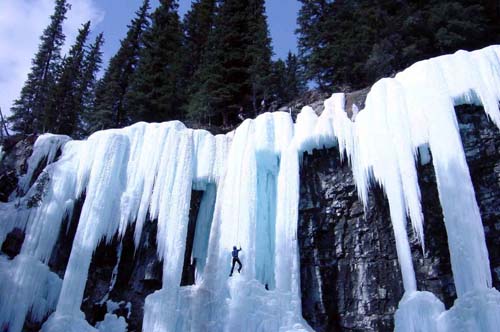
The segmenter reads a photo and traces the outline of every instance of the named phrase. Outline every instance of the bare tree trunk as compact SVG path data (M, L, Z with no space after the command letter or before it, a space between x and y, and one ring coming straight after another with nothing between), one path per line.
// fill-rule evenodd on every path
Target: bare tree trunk
M5 137L9 137L10 136L8 130L5 119L4 118L3 114L0 107L0 140L2 140L3 142L4 136L4 131L5 133Z
M256 87L256 86L255 82L252 82L252 105L254 114L254 118L257 117L258 113L257 106Z

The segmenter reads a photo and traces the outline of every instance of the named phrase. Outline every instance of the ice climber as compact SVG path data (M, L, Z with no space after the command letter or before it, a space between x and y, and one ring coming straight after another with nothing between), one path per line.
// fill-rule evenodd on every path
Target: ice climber
M241 247L238 250L236 246L233 246L232 255L232 266L230 276L231 277L233 273L236 262L237 263L239 264L238 272L239 274L242 268L242 264L239 258L238 257L238 252L242 250Z

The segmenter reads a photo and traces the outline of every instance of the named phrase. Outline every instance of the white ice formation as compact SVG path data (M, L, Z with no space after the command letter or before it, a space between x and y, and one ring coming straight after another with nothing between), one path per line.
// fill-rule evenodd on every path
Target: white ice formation
M366 203L370 181L378 181L387 195L405 291L395 318L396 331L496 331L500 323L500 294L492 286L483 228L460 138L454 107L461 104L482 104L490 119L500 128L500 45L474 52L459 52L417 63L391 79L382 79L372 87L364 109L357 114L354 122L346 116L344 94L336 94L326 101L324 112L318 117L311 108L305 106L294 124L289 114L280 112L263 114L254 120L247 119L231 134L214 136L204 130L190 130L178 121L159 124L138 123L123 129L97 132L84 141L71 141L64 137L42 136L36 144L27 175L21 182L21 189L28 189L32 174L42 160L47 158L47 183L32 186L25 196L0 205L0 244L14 227L25 229L26 235L20 255L13 260L0 259L0 326L11 332L20 332L27 314L37 321L52 313L42 328L42 332L125 331L124 319L109 314L95 329L87 323L80 309L92 255L100 240L110 241L115 234L123 235L128 225L134 225L136 247L139 243L146 218L158 220L157 253L163 260L163 288L145 298L143 332L180 331L312 331L302 318L297 233L300 158L304 151L335 146L351 164L360 199ZM423 219L415 164L418 151L431 151L448 236L451 261L458 299L448 312L433 294L417 290L406 226L407 216L423 245ZM46 267L64 219L72 214L75 203L84 194L85 198L65 276L62 281ZM197 260L196 285L180 287L192 190L203 190L204 194L197 219L192 256ZM241 244L244 267L241 275L228 279L231 247ZM52 162L60 147L63 151L58 161Z
M28 161L28 171L20 178L18 186L20 190L24 193L28 190L32 180L33 175L37 167L48 165L53 162L62 145L72 139L70 137L63 135L44 134L38 137L33 147L33 152Z

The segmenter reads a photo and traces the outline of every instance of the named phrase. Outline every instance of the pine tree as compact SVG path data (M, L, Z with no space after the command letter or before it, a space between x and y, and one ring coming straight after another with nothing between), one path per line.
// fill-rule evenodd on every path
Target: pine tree
M251 64L247 52L249 38L248 15L249 4L248 0L224 0L220 6L213 35L212 53L208 58L211 62L208 67L212 69L206 82L212 113L221 114L223 125L228 125L236 113L242 108L246 110L251 109L251 100L252 92L249 68Z
M222 65L222 51L217 45L218 40L216 30L212 29L209 34L206 50L202 56L200 64L193 77L191 86L189 88L189 95L187 107L187 112L186 116L190 119L199 122L203 122L211 124L217 116L221 114L220 109L217 109L217 100L215 97L214 89L224 83L221 74L223 70ZM218 121L219 125L222 122Z
M286 76L287 71L285 62L281 59L277 59L279 60L274 61L272 65L271 78L270 83L270 87L272 102L277 107L286 104L287 100L286 95L287 95Z
M214 24L216 4L216 0L196 0L192 5L191 9L186 14L183 22L184 36L184 41L186 52L186 57L185 61L187 78L188 80L193 78L200 65L207 46L209 33L212 29Z
M140 52L144 44L144 32L150 27L148 12L150 8L150 4L149 0L144 0L142 5L131 22L126 37L121 41L121 45L118 51L111 59L103 78L97 84L95 94L95 100L94 109L92 113L88 115L87 131L92 132L101 129L124 126L130 123L130 114L126 114L125 101L125 95L128 89L133 75L138 66Z
M134 74L126 96L126 108L131 111L130 116L133 122L138 121L156 122L182 118L182 103L184 99L182 86L183 82L182 71L182 29L177 11L178 5L175 0L161 0L160 5L152 15L152 26L144 35L144 46L137 69Z
M279 59L273 63L273 69L272 71L270 88L272 93L272 101L277 107L287 104L300 96L300 94L306 91L306 86L302 71L297 56L289 51L286 61Z
M188 112L191 117L199 118L206 118L218 124L228 125L236 121L236 114L240 111L257 113L260 103L267 98L269 81L271 69L271 58L272 52L265 14L263 0L225 0L220 2L217 8L214 28L210 31L208 45L200 66L195 77L197 83L195 91L189 101Z
M12 115L8 118L13 130L23 133L42 132L46 130L43 126L50 114L48 107L50 94L55 85L57 71L61 61L60 51L65 39L62 28L62 24L66 17L66 13L69 7L65 0L56 0L56 6L49 25L44 31L40 39L41 41L38 51L32 61L32 67L24 86L21 91L20 97L15 101L11 111Z
M95 99L96 81L96 76L102 65L102 53L101 49L104 42L104 38L101 32L96 38L93 44L89 46L84 62L82 80L79 90L79 95L81 102L81 110L78 115L77 137L82 137L92 132L89 129L89 119L93 113L93 108Z
M315 81L321 89L326 89L330 80L328 71L332 66L330 58L323 50L324 45L329 45L325 40L327 31L324 31L326 18L331 14L329 1L325 0L299 0L302 4L297 21L299 27L296 32L299 36L298 41L299 55L303 65L306 70L305 74L307 79Z
M297 98L303 93L307 90L305 81L303 76L303 72L298 59L296 55L290 52L289 52L286 60L285 83L284 89L286 93L285 94L284 98L287 103L292 101Z
M500 15L494 10L498 7L490 0L432 0L406 1L302 0L302 7L299 13L298 25L300 59L306 70L307 80L314 80L322 90L347 90L359 88L372 84L378 78L391 75L417 61L462 49L471 50L500 42L500 26L497 22Z
M249 22L248 47L246 53L249 58L250 65L249 69L252 93L252 108L255 115L259 112L259 101L262 107L261 111L265 110L265 103L269 96L268 86L269 87L272 63L271 58L273 53L267 23L267 18L265 12L265 0L249 0Z
M193 3L190 11L186 14L183 22L184 36L184 47L185 51L184 62L185 78L188 104L184 105L186 118L200 122L207 115L204 104L201 100L201 91L204 91L201 68L203 63L208 60L206 53L209 49L209 39L212 39L217 4L217 0L198 0Z
M44 127L51 132L61 134L71 135L76 131L78 123L78 117L83 111L82 107L83 91L82 91L85 54L85 46L90 30L90 21L82 26L76 39L75 44L71 47L67 57L64 58L59 78L52 92L51 105L51 116L46 117Z

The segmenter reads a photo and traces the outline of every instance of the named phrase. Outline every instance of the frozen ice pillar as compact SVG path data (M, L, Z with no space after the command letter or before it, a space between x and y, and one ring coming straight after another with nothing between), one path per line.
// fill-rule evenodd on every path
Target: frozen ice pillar
M500 325L500 293L491 286L491 273L483 226L461 140L454 107L463 104L482 105L489 118L500 128L500 46L493 46L473 52L460 51L456 53L419 62L391 78L383 79L374 84L367 98L365 109L358 114L354 122L347 118L344 108L344 94L335 94L325 102L325 110L316 124L310 126L319 145L327 137L334 136L338 143L340 152L347 155L351 163L360 198L365 202L371 179L379 183L387 194L400 264L406 293L400 303L396 318L396 331L496 331ZM433 156L432 161L436 175L438 191L447 232L452 269L458 296L453 308L445 312L443 304L431 293L417 291L410 250L406 232L406 217L411 220L413 228L423 245L423 222L418 181L415 167L417 151L421 145L428 145Z
M424 308L434 307L434 313L426 317L429 325L434 321L436 331L496 331L500 325L500 293L492 287L488 255L482 222L460 137L454 106L466 103L483 105L485 112L496 125L500 127L498 103L500 99L500 66L499 47L495 46L469 53L460 51L453 55L439 57L416 64L396 76L396 81L401 84L407 97L408 110L409 116L421 121L415 135L429 144L433 157L433 161L448 239L453 275L458 296L453 307L447 311L434 305L437 299L425 298L419 295L403 298L396 316L396 330L401 331L420 331L423 325L417 325L411 330L406 323L412 320L418 320L418 312Z
M298 264L297 228L299 172L298 153L292 142L294 126L289 114L278 112L259 116L256 120L246 120L235 132L229 149L224 173L217 185L215 208L211 225L206 264L198 276L196 285L182 288L176 311L178 315L174 331L241 331L245 332L266 331L312 331L301 317L300 278ZM241 274L235 272L230 278L231 252L234 245L243 247L240 256L243 266ZM203 245L203 236L195 239L194 247Z
M86 198L83 207L63 282L56 311L44 325L43 331L59 331L61 326L68 325L69 331L93 331L92 327L86 323L83 314L80 310L92 255L99 241L106 237L109 239L117 232L120 218L118 213L120 204L120 198L126 183L126 163L129 153L129 141L124 135L102 132L92 137L91 142L95 143L95 155L101 157L94 160L89 170L89 179ZM80 325L80 330L75 328Z

